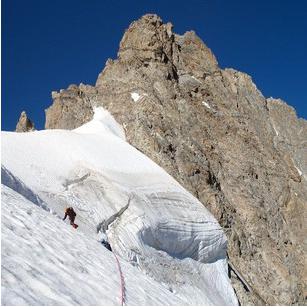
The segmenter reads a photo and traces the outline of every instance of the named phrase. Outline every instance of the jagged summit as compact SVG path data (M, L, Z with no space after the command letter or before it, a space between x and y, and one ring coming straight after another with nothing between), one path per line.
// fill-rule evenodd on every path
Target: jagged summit
M171 23L164 23L157 15L149 14L132 23L121 40L117 59L108 61L99 75L95 86L79 86L54 94L54 102L46 112L46 129L58 128L73 129L88 121L91 117L95 106L104 106L124 128L127 140L166 170L207 207L214 214L226 231L229 240L228 253L232 263L249 284L252 292L246 290L235 274L231 276L238 296L242 304L302 304L305 299L306 276L304 272L304 229L307 198L307 151L306 147L307 121L298 119L292 108L280 100L266 99L247 74L231 69L221 69L211 51L193 31L180 35L173 33Z
M34 124L28 117L25 111L22 111L19 119L16 126L16 132L25 132L34 131L35 129Z
M159 16L152 14L148 14L131 24L121 40L118 55L118 60L114 61L109 61L104 71L97 79L96 86L102 85L103 74L109 66L116 65L116 69L119 70L117 66L120 62L123 66L130 65L137 66L141 71L143 66L153 75L158 71L164 70L165 74L164 78L171 78L178 79L178 76L193 72L198 77L202 77L217 70L218 66L217 60L211 51L195 33L194 31L187 31L183 36L172 33L173 25L169 22L164 24ZM157 78L162 77L158 72Z
M167 61L166 57L171 57L171 52L172 44L174 40L174 36L172 32L172 23L163 24L161 19L156 15L148 14L131 24L121 40L118 55L121 61L128 61L133 58L137 58L140 60L149 60L153 59L157 61Z

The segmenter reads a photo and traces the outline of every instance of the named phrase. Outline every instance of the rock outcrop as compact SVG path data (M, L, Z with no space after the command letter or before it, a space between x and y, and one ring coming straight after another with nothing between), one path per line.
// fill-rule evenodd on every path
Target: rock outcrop
M28 117L25 111L22 111L19 119L16 126L16 132L25 132L34 131L35 129L34 124Z
M307 121L298 118L292 108L280 100L264 97L247 74L231 69L220 69L216 59L210 50L193 31L180 35L174 34L170 23L164 24L157 15L145 15L140 20L133 22L123 36L116 60L108 60L104 69L99 75L95 86L83 85L71 86L66 90L52 93L54 103L46 112L46 129L59 128L72 129L86 122L92 115L92 106L102 106L110 111L119 123L123 125L129 142L156 162L199 199L212 212L222 225L228 237L228 253L233 269L239 274L231 273L234 286L241 304L303 304L306 297L306 268L304 255L306 231L307 179Z

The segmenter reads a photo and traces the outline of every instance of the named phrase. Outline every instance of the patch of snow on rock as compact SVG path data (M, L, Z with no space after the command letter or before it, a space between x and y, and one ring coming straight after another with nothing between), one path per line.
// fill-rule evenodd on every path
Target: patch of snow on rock
M211 109L210 105L206 102L205 101L201 101L203 102L201 103L209 109Z
M302 172L296 165L295 167L299 174L299 176L302 176L303 173Z
M132 92L131 94L131 98L135 101L133 102L137 102L141 97L141 95L140 95L136 92Z
M200 83L202 82L194 76L192 76L193 79Z
M278 131L277 130L273 124L273 128L277 136L279 135Z

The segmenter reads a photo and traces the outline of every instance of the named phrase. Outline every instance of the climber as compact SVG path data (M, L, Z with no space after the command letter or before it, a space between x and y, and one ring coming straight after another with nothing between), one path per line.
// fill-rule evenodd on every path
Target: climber
M72 207L67 207L65 211L65 214L63 220L65 220L67 216L68 216L70 220L70 224L75 228L79 227L78 226L78 225L74 223L75 217L76 217L76 213Z

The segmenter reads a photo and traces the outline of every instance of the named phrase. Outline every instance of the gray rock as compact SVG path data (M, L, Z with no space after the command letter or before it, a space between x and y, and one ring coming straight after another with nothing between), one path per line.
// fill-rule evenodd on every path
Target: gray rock
M24 111L22 111L19 119L16 126L16 132L25 132L34 131L35 129L34 124L27 116L26 112Z
M253 291L248 291L236 275L231 273L234 286L241 304L294 304L304 304L306 295L306 269L304 253L306 249L306 219L307 187L306 183L307 159L306 149L307 137L307 124L305 120L298 119L294 110L280 100L266 99L247 74L230 69L220 69L214 55L194 32L188 32L181 36L174 34L170 23L164 24L157 15L146 15L131 24L121 40L117 60L108 60L105 67L98 77L95 87L82 85L70 87L58 93L53 92L53 104L46 112L46 129L59 128L72 129L91 119L93 106L102 106L110 111L119 123L125 128L127 140L161 166L202 202L215 216L224 228L229 240L228 251L232 265ZM140 100L134 101L130 95L134 92L140 94Z
M45 124L46 128L50 128L69 129L73 129L79 126L88 121L92 118L93 114L92 105L96 102L97 90L93 87L89 85L85 85L81 83L79 86L75 85L70 85L67 90L60 90L60 92L52 91L53 104L46 110L46 122Z

